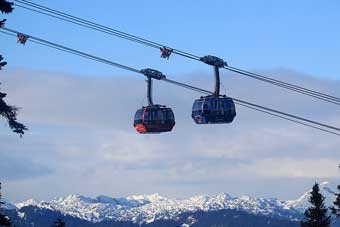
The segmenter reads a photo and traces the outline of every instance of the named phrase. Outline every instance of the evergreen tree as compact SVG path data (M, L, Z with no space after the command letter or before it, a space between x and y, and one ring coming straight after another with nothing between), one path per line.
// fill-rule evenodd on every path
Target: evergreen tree
M304 219L301 223L301 227L330 227L330 223L331 217L327 215L328 211L324 203L325 198L320 192L319 186L316 182L313 187L309 201L312 205L305 211L304 215Z
M55 221L52 227L65 227L66 226L65 222L61 219L60 218L56 221Z
M7 94L5 93L0 92L0 116L5 117L3 118L7 119L9 127L11 128L13 132L20 134L21 137L23 135L25 130L27 130L27 127L21 123L20 124L17 120L17 113L19 109L18 107L8 105L4 100Z
M26 126L18 122L17 121L17 116L18 108L14 106L11 106L6 103L4 99L5 98L7 94L5 93L1 93L0 91L0 116L5 118L8 122L9 127L11 128L13 132L20 134L21 137L27 129L27 127ZM0 11L3 13L11 13L13 10L13 3L4 0L0 0ZM2 70L2 66L3 67L8 63L3 61L3 58L0 54L0 70ZM2 24L7 20L2 20L1 19L0 24Z
M0 226L11 226L11 222L9 218L6 215L2 214L2 206L4 203L3 201L2 203L1 187L1 181L0 184Z
M6 13L7 14L12 12L13 10L13 3L5 1L6 0L0 0L0 10L2 13Z
M338 191L339 192L334 195L336 195L336 199L333 204L335 205L332 207L331 208L332 213L335 215L336 215L337 218L340 218L340 185L337 186ZM340 166L339 164L339 168L340 170Z

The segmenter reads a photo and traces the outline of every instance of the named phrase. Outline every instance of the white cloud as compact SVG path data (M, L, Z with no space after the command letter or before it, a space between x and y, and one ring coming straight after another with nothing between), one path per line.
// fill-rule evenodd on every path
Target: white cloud
M155 83L155 101L172 107L176 115L177 123L173 132L159 135L137 135L132 126L134 112L142 105L145 94L145 84L142 78L125 77L85 77L55 73L17 70L2 73L2 90L9 93L7 101L23 108L19 115L19 120L30 126L30 130L21 140L4 125L0 130L1 157L7 161L26 160L29 165L34 165L31 172L24 169L6 168L0 179L4 179L9 191L6 194L10 200L16 201L33 197L44 199L69 193L121 195L158 192L162 194L180 196L225 191L233 194L269 195L278 183L297 181L296 185L302 185L320 178L331 178L337 176L338 150L340 143L338 137L295 125L279 119L238 107L238 114L234 122L228 125L195 125L190 117L190 111L193 100L201 95L157 81ZM232 76L228 74L222 79L229 95L326 122L339 122L338 108L318 101L264 85L259 82ZM282 70L281 74L286 80L340 96L340 82L322 80ZM209 87L211 76L187 75L181 81L191 81L195 84L204 87ZM293 189L282 186L275 195L282 197L291 197L300 193L300 188ZM10 172L16 172L21 177L20 171L27 171L25 179L12 176ZM268 187L263 189L264 182Z
M338 177L338 166L340 160L322 159L309 159L297 160L293 158L288 158L280 159L274 158L272 159L267 159L257 160L253 163L240 167L245 173L250 173L254 174L258 176L269 177L280 177L303 178L313 178L311 179L320 178Z

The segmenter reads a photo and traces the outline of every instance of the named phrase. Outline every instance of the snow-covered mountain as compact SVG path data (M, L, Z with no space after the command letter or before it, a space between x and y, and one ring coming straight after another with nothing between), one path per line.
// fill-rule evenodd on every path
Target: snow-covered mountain
M329 207L333 205L333 203L335 200L336 186L337 188L336 184L331 183L327 182L324 182L319 185L321 194L324 196L325 196L325 204ZM294 200L288 201L288 206L293 208L301 212L304 212L310 205L309 201L308 201L310 197L310 192L313 190L308 190L310 191L305 192L301 197L296 200Z
M99 196L95 198L91 198L76 194L65 197L55 199L50 202L29 200L15 205L19 209L29 206L60 212L63 214L78 218L92 222L100 222L105 220L124 221L130 221L134 223L150 223L156 220L175 220L180 214L187 213L193 213L199 211L215 211L227 209L240 211L244 211L250 214L262 215L270 217L289 219L298 219L308 205L309 192L306 192L298 199L294 201L284 201L276 199L252 198L247 196L233 197L225 193L220 194L213 196L197 196L187 199L171 199L163 197L158 194L131 196L124 198L115 198L104 196ZM321 183L320 187L323 194L328 197L329 206L334 197L333 193L328 183Z
M198 196L182 200L165 198L157 194L140 196L130 196L126 198L113 198L101 196L94 198L90 198L75 194L60 198L47 202L43 201L39 202L32 200L16 204L17 207L20 208L31 205L41 208L57 211L92 222L98 222L109 219L119 221L145 222L148 223L160 219L174 219L180 214L186 212L206 211L228 209L232 209L244 211L254 214L294 218L297 212L287 206L287 203L276 199L270 199L252 198L245 196L234 198L225 193L214 196Z

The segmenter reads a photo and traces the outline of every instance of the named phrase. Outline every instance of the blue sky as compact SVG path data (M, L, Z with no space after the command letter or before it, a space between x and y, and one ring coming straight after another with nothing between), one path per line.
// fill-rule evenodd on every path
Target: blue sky
M267 70L281 68L286 68L322 77L339 78L340 68L338 61L340 54L340 31L337 27L340 20L339 9L340 3L334 0L328 1L185 1L103 1L92 7L87 6L91 1L45 1L41 0L36 2L57 9L124 31L162 43L199 55L212 54L222 57L232 65L246 69L262 69ZM150 67L157 68L169 74L176 74L209 69L202 64L175 56L169 62L159 58L157 50L152 49L82 28L32 13L22 9L17 9L9 18L8 26L30 34L35 35L123 63L140 68ZM40 47L22 47L15 45L13 39L3 37L6 56L11 62L12 66L64 71L83 74L109 74L115 69L75 57L56 52ZM18 58L18 54L23 57Z
M238 107L237 116L233 124L201 127L193 123L190 114L192 101L200 95L156 81L155 86L155 101L173 107L176 117L176 126L172 134L139 136L132 127L133 114L145 101L145 85L142 78L129 72L35 45L29 42L24 46L18 45L15 39L1 34L1 53L9 63L1 73L1 89L9 94L6 100L21 107L19 120L28 125L31 130L21 139L12 133L3 121L0 131L0 154L6 165L0 166L0 180L4 182L4 194L6 199L16 202L31 198L48 200L55 196L77 193L92 196L102 194L113 196L159 193L170 197L185 197L200 194L215 194L223 191L235 195L246 195L295 199L316 181L338 180L339 141L336 137L314 130L305 128ZM276 78L335 95L340 97L340 43L340 31L337 27L340 20L340 3L336 1L130 1L102 1L89 8L89 0L34 1L78 16L199 55L214 54L224 58L230 65L271 75ZM174 55L168 61L160 58L157 50L69 24L20 9L16 9L13 14L6 16L10 28L68 46L137 68L156 68L173 78L202 87L208 87L211 83L211 68L203 64ZM337 107L241 77L235 77L225 71L222 80L228 93L245 100L338 126L340 121ZM93 102L97 108L92 109Z

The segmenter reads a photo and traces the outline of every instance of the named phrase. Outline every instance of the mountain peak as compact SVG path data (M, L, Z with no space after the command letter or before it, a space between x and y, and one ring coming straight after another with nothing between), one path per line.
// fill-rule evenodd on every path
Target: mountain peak
M14 205L19 209L23 208L21 207L32 206L36 206L38 205L38 201L37 201L33 199L28 199L30 200L23 201L25 202L17 203Z
M154 202L158 202L163 201L168 199L162 196L158 193L152 193L154 194L144 195L132 195L127 197L128 200L146 201L153 203Z
M57 201L65 203L70 203L81 202L92 203L94 202L92 198L87 197L76 193L77 194L71 194L65 197L61 197L54 199Z
M325 203L329 205L328 206L332 205L332 203L335 199L335 193L332 188L336 189L336 185L332 183L326 181L321 183L320 182L319 186L321 194L325 197ZM302 212L307 209L310 205L309 200L312 189L311 189L307 191L301 196L296 200L292 200L287 202L289 206L290 206Z
M233 199L233 198L230 194L223 192L225 193L221 193L217 195L218 198L229 199Z
M19 209L26 206L33 206L59 212L92 222L99 222L104 220L127 221L131 221L135 223L149 223L156 220L165 219L169 220L174 219L183 213L190 213L198 211L216 211L225 209L243 211L252 214L269 216L270 217L286 217L290 219L295 219L301 217L302 213L309 205L308 201L310 194L310 190L302 195L299 199L292 201L284 201L277 199L254 198L247 196L233 197L226 193L222 193L211 196L204 195L196 196L186 199L172 199L164 197L157 193L146 195L133 195L123 198L117 198L101 195L94 198L85 197L79 194L72 194L65 197L61 197L48 202L31 200L16 205ZM334 200L333 185L327 182L322 182L320 186L321 193L327 198L326 201L327 207Z

